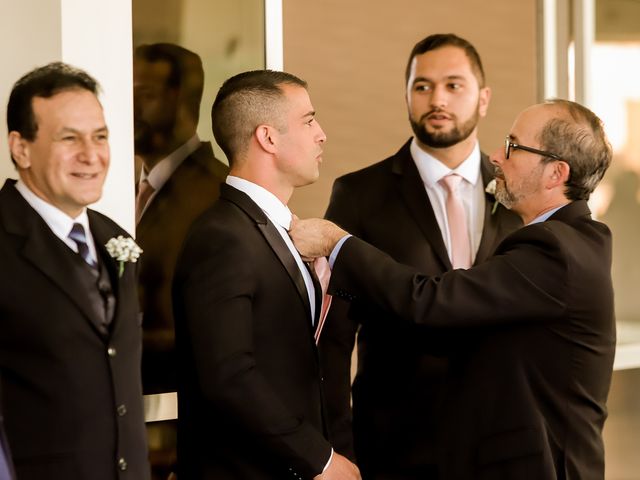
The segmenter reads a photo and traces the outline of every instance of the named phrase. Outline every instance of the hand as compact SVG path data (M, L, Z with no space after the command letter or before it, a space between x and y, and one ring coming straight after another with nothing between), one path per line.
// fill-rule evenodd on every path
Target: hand
M314 477L314 480L361 480L361 476L358 467L346 458L334 452L330 463L327 469L321 474Z
M330 255L333 249L340 239L348 233L327 220L311 218L313 219L300 220L294 216L290 226L289 234L293 241L295 246L305 261L311 261L316 258Z

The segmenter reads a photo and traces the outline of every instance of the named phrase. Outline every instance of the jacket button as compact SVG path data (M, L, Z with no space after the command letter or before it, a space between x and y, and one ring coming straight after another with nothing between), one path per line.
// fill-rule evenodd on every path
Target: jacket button
M123 416L127 413L127 409L125 405L124 404L117 406L117 413L119 416Z
M108 347L107 352L109 357L114 357L117 355L117 351L115 347Z
M121 471L125 471L126 470L128 466L126 461L124 458L120 458L118 461L118 467Z

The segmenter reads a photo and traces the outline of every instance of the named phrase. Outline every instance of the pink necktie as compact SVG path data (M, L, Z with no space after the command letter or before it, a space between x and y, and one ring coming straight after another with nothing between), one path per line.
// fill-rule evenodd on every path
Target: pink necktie
M322 329L332 301L332 296L327 294L331 271L326 257L320 257L315 259L313 266L315 272L318 278L322 291L322 305L317 327L314 336L317 345L318 344Z
M139 187L138 193L136 199L135 212L135 216L136 224L140 223L139 222L145 207L147 204L151 196L155 191L155 190L146 179L140 182Z
M440 180L441 185L445 188L447 193L446 206L447 219L450 233L452 265L454 269L461 268L468 269L471 265L471 249L466 215L462 200L458 194L458 190L462 177L456 174L449 174Z

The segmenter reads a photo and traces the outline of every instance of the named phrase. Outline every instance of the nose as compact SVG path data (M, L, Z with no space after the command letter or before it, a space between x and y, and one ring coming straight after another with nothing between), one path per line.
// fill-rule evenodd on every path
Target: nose
M98 162L103 151L103 146L95 144L92 140L85 140L82 144L78 157L81 162L88 164L92 164Z
M504 148L497 148L489 157L490 162L494 165L499 166L502 164L505 159Z
M447 104L447 100L448 96L445 87L442 85L434 85L433 90L432 88L431 103L432 107L444 108Z
M316 121L317 127L318 125L318 130L319 130L317 139L318 143L323 143L325 142L327 138L325 133L319 123Z

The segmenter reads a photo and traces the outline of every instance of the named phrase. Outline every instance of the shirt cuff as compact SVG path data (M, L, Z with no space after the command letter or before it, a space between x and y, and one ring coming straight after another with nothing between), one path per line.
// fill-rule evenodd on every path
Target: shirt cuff
M325 472L328 468L330 465L333 458L334 452L333 448L332 447L331 452L329 459L326 464L324 468L323 469L322 473L326 473Z
M331 269L332 269L335 262L337 256L344 242L352 236L351 234L346 234L348 235L343 236L337 243L330 255L329 258L329 265Z

